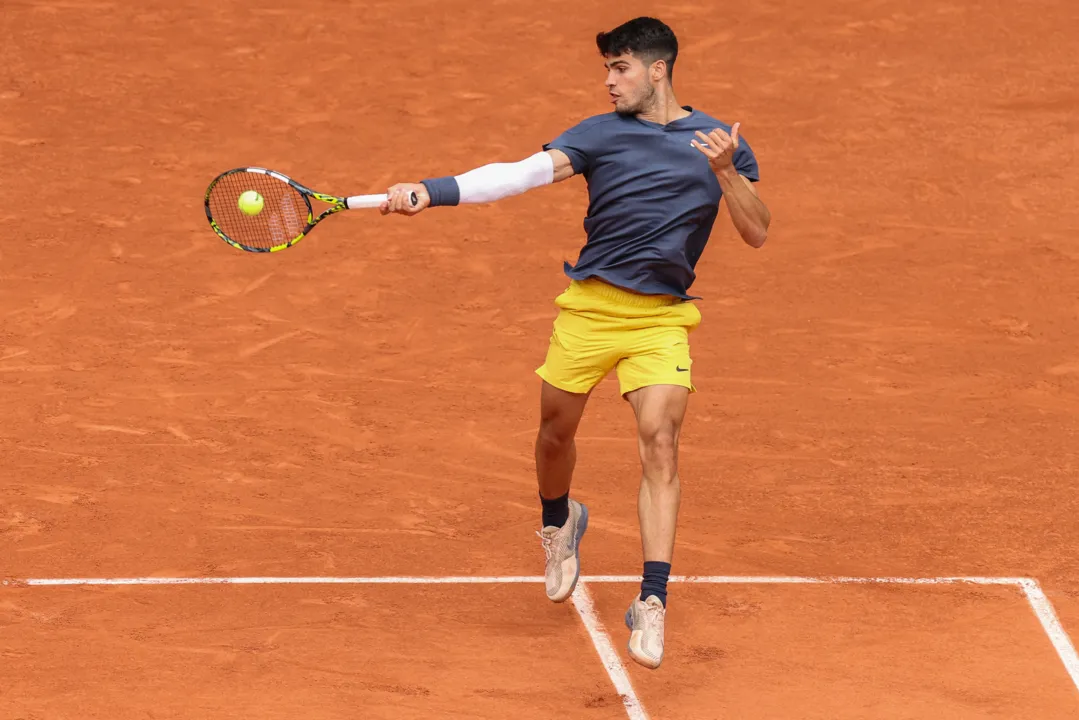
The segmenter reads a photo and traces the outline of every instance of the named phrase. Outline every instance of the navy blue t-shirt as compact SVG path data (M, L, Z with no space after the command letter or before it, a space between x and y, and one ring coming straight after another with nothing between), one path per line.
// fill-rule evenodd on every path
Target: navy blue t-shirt
M575 172L586 177L590 204L583 224L587 239L575 266L565 263L566 275L577 280L595 277L617 286L644 294L667 294L687 299L698 299L687 293L695 278L695 267L704 250L718 212L722 191L706 156L690 144L698 129L706 134L718 127L729 134L732 127L688 106L689 116L664 125L615 113L590 117L542 147L561 150L568 156ZM737 172L755 182L759 180L758 163L748 143L741 136L733 160Z

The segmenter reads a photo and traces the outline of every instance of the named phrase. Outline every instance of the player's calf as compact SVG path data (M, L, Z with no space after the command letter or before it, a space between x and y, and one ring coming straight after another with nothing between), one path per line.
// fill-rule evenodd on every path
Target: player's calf
M542 423L535 442L535 458L539 491L543 512L543 526L562 526L566 521L569 511L568 496L576 460L576 448L573 432L575 428L568 430L555 424L547 425Z
M565 523L569 513L568 495L576 460L575 436L589 395L565 392L545 382L541 390L540 424L535 443L535 457L537 478L543 510L543 527L560 527Z

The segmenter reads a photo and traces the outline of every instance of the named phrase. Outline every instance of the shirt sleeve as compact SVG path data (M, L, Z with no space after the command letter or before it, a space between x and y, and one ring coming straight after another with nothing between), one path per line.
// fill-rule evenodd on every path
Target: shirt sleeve
M567 130L552 141L542 146L543 150L558 149L567 155L576 174L586 174L591 167L595 156L595 140L594 123L582 123Z
M735 167L738 173L746 177L752 182L756 182L760 180L758 162L752 149L744 139L739 138L739 146L734 154L733 161Z

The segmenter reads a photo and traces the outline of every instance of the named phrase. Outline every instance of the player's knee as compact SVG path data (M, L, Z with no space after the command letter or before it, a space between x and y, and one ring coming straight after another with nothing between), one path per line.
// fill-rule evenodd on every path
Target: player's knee
M661 482L672 482L677 476L677 463L678 429L675 423L666 420L642 424L639 430L640 455L645 476L651 480Z
M572 448L574 437L574 427L568 423L560 422L556 419L541 421L536 441L536 453L546 458L556 458L562 456Z
M587 399L587 395L568 393L545 383L542 390L540 412L540 425L536 440L536 455L547 459L558 459L573 450L574 439Z

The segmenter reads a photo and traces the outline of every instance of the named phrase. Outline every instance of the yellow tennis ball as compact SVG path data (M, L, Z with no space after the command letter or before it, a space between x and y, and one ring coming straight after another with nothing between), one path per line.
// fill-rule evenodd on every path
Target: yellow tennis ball
M241 194L238 201L238 205L241 211L248 215L256 215L260 213L264 206L264 201L261 195L252 189Z

